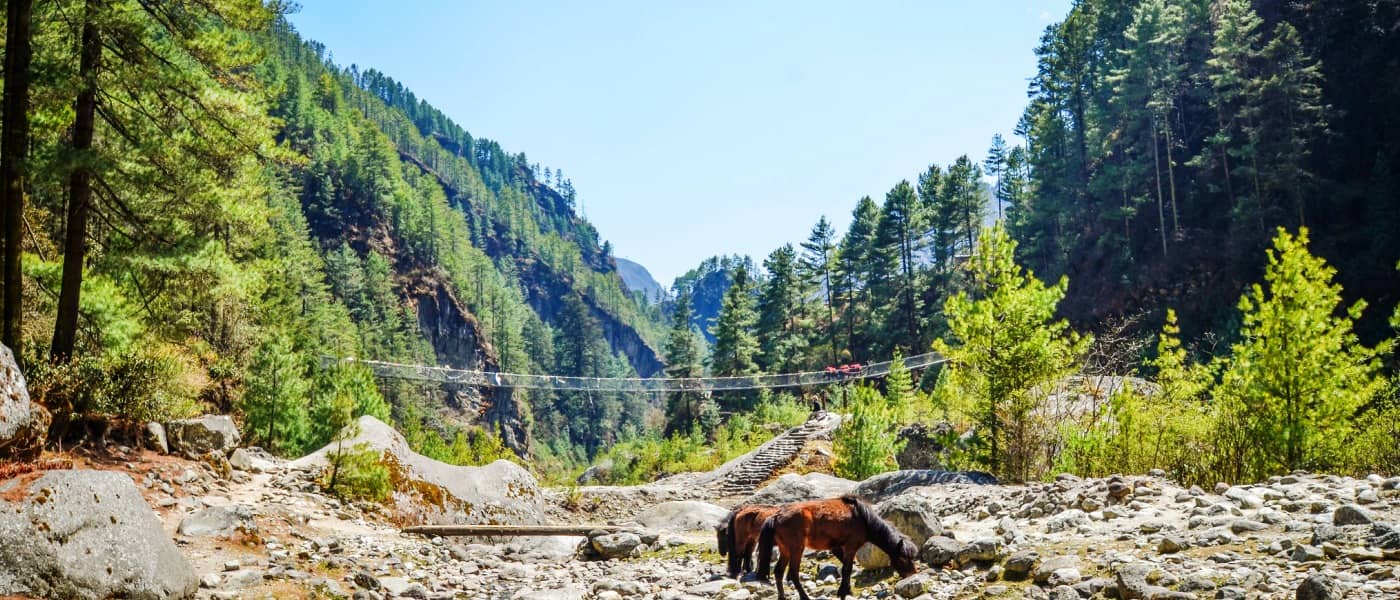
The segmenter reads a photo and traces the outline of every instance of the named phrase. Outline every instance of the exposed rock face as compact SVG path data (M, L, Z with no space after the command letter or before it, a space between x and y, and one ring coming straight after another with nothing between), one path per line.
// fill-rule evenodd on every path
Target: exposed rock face
M803 475L785 474L747 498L741 503L748 504L781 504L823 498L840 496L851 492L856 486L856 482L820 473L810 473Z
M169 447L172 452L180 453L190 458L197 458L210 452L227 453L237 447L241 439L237 428L230 417L226 415L206 415L198 418L171 421L165 424Z
M944 449L943 441L953 430L952 426L944 421L930 426L923 423L913 423L900 430L898 434L899 439L906 441L903 447L894 457L901 470L942 470L941 455Z
M634 520L643 527L650 530L677 532L712 530L729 513L728 509L711 503L696 501L671 501L658 504L638 514Z
M12 351L4 345L0 345L0 460L32 460L38 457L46 440L51 416L45 408L30 400L24 376L14 359Z
M996 478L989 474L975 471L907 470L902 470L877 475L862 482L854 489L853 493L874 502L882 501L915 487L951 484L997 484Z
M149 599L190 597L199 585L193 569L163 530L160 522L142 498L130 476L116 472L67 470L25 475L0 484L0 572L0 595L12 594L43 597L94 598L120 597Z
M353 427L356 434L344 442L344 449L362 445L379 452L390 469L394 484L393 504L399 516L411 522L427 524L538 524L543 522L544 509L542 496L536 480L528 471L504 459L478 468L448 465L413 452L402 435L374 417L362 416ZM334 442L288 465L294 469L317 469L328 465L328 455L335 451L340 444Z

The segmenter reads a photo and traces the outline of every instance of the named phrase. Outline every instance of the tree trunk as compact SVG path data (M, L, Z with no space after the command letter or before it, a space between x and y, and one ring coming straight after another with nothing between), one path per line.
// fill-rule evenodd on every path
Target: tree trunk
M28 144L29 69L32 56L31 35L32 0L9 0L7 4L7 20L4 69L5 77L3 93L3 130L0 134L0 177L4 190L3 231L4 243L3 276L3 341L14 353L16 360L22 360L22 303L21 234L25 199L24 188L25 163Z
M72 147L78 162L70 178L70 182L61 287L50 359L61 362L69 360L73 351L79 315L80 295L86 251L86 225L92 198L92 169L88 154L92 147L97 85L97 74L101 57L101 42L95 20L100 0L87 0L82 39L79 78L82 83L75 102L75 116Z
M1173 219L1173 231L1174 235L1180 235L1178 211L1176 195L1172 148L1173 142L1170 119L1168 117L1165 121L1166 150L1168 173L1168 180L1170 195L1171 208Z
M1163 203L1162 186L1160 171L1160 162L1158 145L1156 116L1154 112L1152 119L1152 130L1151 135L1153 147L1154 167L1154 173L1156 185L1156 197L1159 214L1159 229L1164 256L1168 255L1168 250L1165 223L1165 215Z

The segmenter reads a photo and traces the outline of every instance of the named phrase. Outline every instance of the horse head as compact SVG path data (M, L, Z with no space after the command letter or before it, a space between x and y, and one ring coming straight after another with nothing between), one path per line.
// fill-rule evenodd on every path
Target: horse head
M917 571L917 566L915 562L919 549L910 538L901 535L896 548L896 552L891 554L890 558L891 564L902 577L907 577L913 574Z

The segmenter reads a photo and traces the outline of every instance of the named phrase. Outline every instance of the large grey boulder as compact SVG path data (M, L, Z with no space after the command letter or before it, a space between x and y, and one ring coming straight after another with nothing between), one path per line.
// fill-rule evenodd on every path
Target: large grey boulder
M19 460L24 461L36 459L42 451L51 421L51 416L45 408L30 400L24 376L14 359L12 350L0 343L0 460Z
M62 470L26 475L0 483L0 595L93 599L115 597L140 599L185 598L195 594L199 582L191 566L163 530L160 520L142 498L131 477L118 472L78 470Z
M343 442L343 449L361 447L380 453L394 483L392 500L395 517L408 522L427 524L479 524L522 525L544 523L544 500L535 478L525 469L510 461L500 460L484 466L454 466L434 460L412 451L404 437L386 424L371 416L363 416L341 435L353 434ZM291 469L318 470L330 465L328 457L342 447L338 441L288 464Z
M181 453L190 458L196 458L211 452L226 454L238 446L241 439L239 432L231 418L226 415L207 415L196 418L175 420L168 422L164 425L170 452Z
M643 511L634 517L634 521L646 529L659 531L680 532L711 530L728 514L730 510L711 503L696 501L671 501L658 504Z
M948 471L923 469L896 471L880 474L865 480L855 487L853 493L872 502L877 502L900 494L912 488L917 487L952 484L998 484L997 479L992 475L976 471Z
M938 518L938 502L933 498L921 494L911 493L887 499L876 506L877 512L881 517L888 521L920 547L931 537L943 534L943 528ZM863 568L872 568L889 566L889 557L880 549L870 544L866 544L857 552L857 560Z
M788 474L783 475L744 500L741 504L769 504L776 505L816 499L836 497L850 493L856 486L857 482L821 473L809 473L804 475Z

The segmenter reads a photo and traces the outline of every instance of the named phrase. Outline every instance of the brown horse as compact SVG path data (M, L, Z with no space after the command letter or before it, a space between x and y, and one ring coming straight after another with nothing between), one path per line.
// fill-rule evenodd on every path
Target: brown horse
M717 543L721 557L728 554L728 575L737 578L741 572L751 572L753 568L752 554L758 539L760 529L764 521L777 512L780 507L768 505L742 505L732 510L717 528Z
M758 577L767 580L775 543L781 555L778 561L776 585L779 600L784 598L782 581L785 568L788 581L792 582L802 600L810 599L799 580L799 567L804 549L829 550L842 562L841 581L837 594L840 599L852 594L850 579L856 553L867 541L885 552L901 577L910 575L917 571L914 559L919 550L910 539L877 515L870 505L853 496L844 496L839 498L802 502L786 505L762 524L758 543L759 557Z

